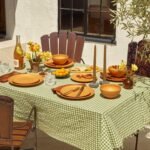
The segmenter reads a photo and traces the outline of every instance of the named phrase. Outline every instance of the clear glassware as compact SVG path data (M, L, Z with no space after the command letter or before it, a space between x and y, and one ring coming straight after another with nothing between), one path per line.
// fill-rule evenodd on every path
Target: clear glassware
M3 74L7 73L11 70L10 69L9 63L5 62L1 62L0 65L0 72Z
M45 85L47 85L51 86L56 84L56 82L55 75L51 74L52 73L47 73L45 77L45 81L44 79Z

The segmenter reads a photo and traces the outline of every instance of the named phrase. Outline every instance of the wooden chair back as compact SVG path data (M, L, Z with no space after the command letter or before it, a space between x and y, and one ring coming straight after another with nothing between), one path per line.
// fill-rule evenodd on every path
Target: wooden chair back
M127 66L131 66L131 64L135 64L136 55L137 47L138 46L137 42L132 42L128 44L128 49L127 62Z
M12 98L5 96L0 95L0 143L4 141L6 142L7 140L9 144L9 141L10 143L12 139L13 123L13 110L14 102Z
M79 36L77 35L73 32L68 32L70 33L65 32L61 31L63 32L53 32L49 35L43 35L41 38L41 43L43 52L44 51L48 51L49 49L52 53L53 54L66 54L76 62L80 62L82 59L82 55L84 44L84 38L83 36Z
M138 67L138 69L137 74L143 76L150 77L150 40L142 40L138 42L138 46L136 54L136 58L135 62Z
M135 73L142 76L150 77L150 40L142 40L137 43L138 42L133 42L129 43L128 48L127 63L128 66L131 66L131 64L136 64L138 67L138 71Z

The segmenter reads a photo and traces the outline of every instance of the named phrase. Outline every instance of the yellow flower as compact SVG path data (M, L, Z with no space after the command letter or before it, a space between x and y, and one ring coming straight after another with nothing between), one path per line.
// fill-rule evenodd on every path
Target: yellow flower
M48 52L42 52L39 44L31 41L30 41L27 43L29 47L29 50L33 53L26 53L26 58L29 60L41 62L43 59L43 61L47 61L48 59L52 58L52 56L51 52L47 51Z
M52 58L52 56L51 52L42 52L39 54L41 59L45 61L51 58Z
M125 70L126 68L126 64L124 60L122 60L119 66L120 71L121 70Z
M40 50L40 45L38 43L34 43L31 41L29 42L28 43L30 51L35 52L39 52Z
M139 69L138 68L136 64L132 64L131 66L131 70L135 72Z
M26 53L25 56L27 60L31 60L31 54L30 53Z

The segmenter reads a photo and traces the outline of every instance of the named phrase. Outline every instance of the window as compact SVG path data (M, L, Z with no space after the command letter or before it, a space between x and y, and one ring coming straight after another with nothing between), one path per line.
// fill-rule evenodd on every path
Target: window
M110 12L110 8L112 9L116 9L116 7L112 4L112 0L59 0L58 7L58 11L59 15L58 19L59 23L58 30L73 31L77 33L77 34L81 34L85 36L87 40L99 41L106 42L112 42L112 44L115 40L115 29L113 24L110 24L110 18L111 20Z
M4 0L0 0L0 38L4 38L2 37L5 36L6 32L5 17L5 1Z

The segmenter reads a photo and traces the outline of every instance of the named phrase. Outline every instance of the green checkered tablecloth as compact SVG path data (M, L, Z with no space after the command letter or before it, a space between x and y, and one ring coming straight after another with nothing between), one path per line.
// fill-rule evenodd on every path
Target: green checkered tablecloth
M99 88L95 89L95 96L90 99L86 100L78 101L71 101L63 99L52 93L51 88L64 84L75 83L69 79L58 79L55 86L48 86L44 84L44 83L38 86L25 88L13 86L8 83L0 83L0 94L10 96L15 100L15 117L18 118L26 117L31 107L34 105L37 107L37 118L38 128L39 128L51 136L57 139L65 142L75 146L83 150L113 150L113 148L122 147L124 138L128 137L138 129L142 129L144 125L150 123L150 95L149 88L143 86L148 86L140 82L136 83L136 86L131 90L127 90L122 88L120 97L113 100L109 100L100 96L100 92Z

